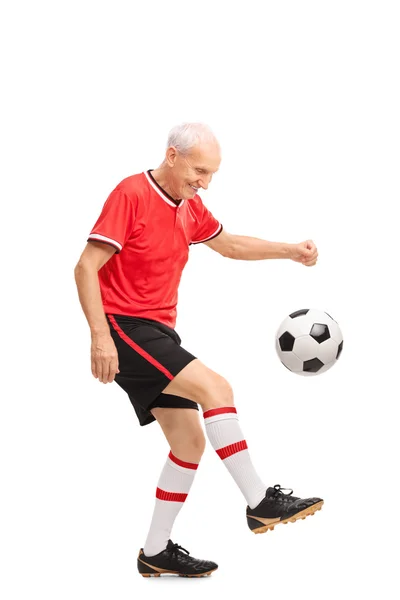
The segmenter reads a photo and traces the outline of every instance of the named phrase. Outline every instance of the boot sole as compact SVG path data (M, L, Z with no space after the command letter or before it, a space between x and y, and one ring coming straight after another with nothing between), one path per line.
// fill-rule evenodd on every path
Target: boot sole
M169 570L160 568L149 564L144 561L140 558L137 559L141 564L141 568L148 572L138 572L144 577L159 577L167 574L177 575L180 577L194 577L196 578L208 576L218 568L212 569L206 572L198 574L190 574L180 573L176 571Z
M141 575L148 578L151 577L160 577L161 575L170 574L178 575L180 577L195 578L199 578L203 577L210 576L212 572L213 572L217 569L215 569L208 572L201 574L185 574L179 573L172 571L164 571L161 573L157 573L157 572L152 574L148 573L142 573Z
M282 524L286 524L290 522L295 523L297 520L304 519L309 516L313 516L317 511L321 510L324 501L321 501L302 511L288 518L283 520L275 519L265 519L261 517L249 516L252 520L258 521L264 525L251 530L253 533L258 534L264 533L270 530L272 531L276 525Z

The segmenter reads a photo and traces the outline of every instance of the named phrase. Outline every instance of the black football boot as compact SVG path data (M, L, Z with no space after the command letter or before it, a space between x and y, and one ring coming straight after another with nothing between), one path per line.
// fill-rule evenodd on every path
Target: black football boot
M158 577L162 574L174 574L183 577L200 577L209 575L218 568L217 564L211 561L201 560L190 556L187 550L169 540L166 549L153 556L147 557L141 548L137 560L137 565L139 573L144 577Z
M255 508L251 509L248 505L246 511L248 527L255 533L263 533L269 530L273 530L276 524L294 522L299 519L304 519L322 508L324 501L317 497L303 499L293 496L293 489L287 495L281 491L285 489L278 485L267 488L265 497Z

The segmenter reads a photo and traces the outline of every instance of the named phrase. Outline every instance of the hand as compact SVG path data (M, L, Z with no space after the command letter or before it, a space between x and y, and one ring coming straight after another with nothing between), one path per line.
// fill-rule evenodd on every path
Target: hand
M115 374L120 372L118 368L118 355L116 347L110 334L106 333L92 336L91 353L91 368L93 376L103 383L110 383L114 380Z
M306 266L313 266L317 263L318 253L317 248L312 240L308 240L298 244L292 244L290 247L289 256L292 261L298 262Z

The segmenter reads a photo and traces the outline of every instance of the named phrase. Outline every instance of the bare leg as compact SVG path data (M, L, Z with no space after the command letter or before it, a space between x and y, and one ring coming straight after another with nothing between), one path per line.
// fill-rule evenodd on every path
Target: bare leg
M161 427L173 454L183 461L199 463L202 455L204 451L206 442L198 411L190 408L164 408L156 407L151 412Z

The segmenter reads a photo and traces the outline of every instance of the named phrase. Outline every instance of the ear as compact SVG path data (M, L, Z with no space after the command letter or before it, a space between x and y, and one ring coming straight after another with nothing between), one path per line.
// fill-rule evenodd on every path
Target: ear
M167 149L166 154L166 161L169 167L173 167L175 165L177 158L177 151L175 147L172 146Z

